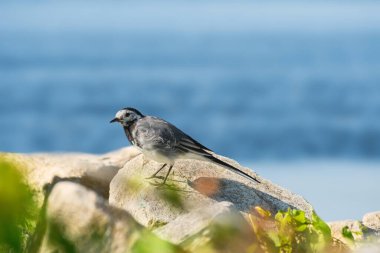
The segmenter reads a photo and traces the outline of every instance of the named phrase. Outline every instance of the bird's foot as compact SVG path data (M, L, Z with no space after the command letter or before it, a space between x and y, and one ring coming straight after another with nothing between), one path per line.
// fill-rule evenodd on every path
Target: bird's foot
M162 187L166 186L166 182L162 181L159 182L157 181L153 182L150 182L148 183L156 187Z
M153 175L145 178L146 179L154 179L152 178L164 179L164 177L163 176L159 176Z

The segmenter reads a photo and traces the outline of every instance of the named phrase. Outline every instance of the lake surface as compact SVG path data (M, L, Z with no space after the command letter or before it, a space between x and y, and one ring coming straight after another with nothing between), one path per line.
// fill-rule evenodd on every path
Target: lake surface
M176 3L169 1L136 3L108 2L51 2L39 1L32 3L20 1L12 3L0 2L0 120L0 150L14 152L73 151L101 153L128 145L121 128L108 123L118 109L127 106L138 107L143 113L164 117L218 153L234 158L246 164L265 164L259 173L307 197L318 206L326 219L347 218L358 218L364 210L380 209L380 204L373 201L371 193L380 191L374 183L368 184L368 180L380 179L378 165L365 166L376 162L380 156L380 4L375 2L352 3L319 3L293 2L286 5L278 2L263 3L193 2ZM343 205L335 205L336 211L326 209L332 206L325 198L331 193L325 185L333 186ZM314 166L314 159L329 161L355 161L346 169L333 165ZM303 166L287 166L295 160L303 160ZM356 180L361 174L364 180Z

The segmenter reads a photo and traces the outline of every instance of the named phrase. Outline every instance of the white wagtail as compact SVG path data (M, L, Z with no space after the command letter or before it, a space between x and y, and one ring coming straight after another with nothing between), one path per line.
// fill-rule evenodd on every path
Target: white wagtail
M134 108L124 108L116 113L115 118L110 121L110 123L117 122L121 123L128 139L131 144L139 148L147 158L163 164L164 165L149 178L155 178L158 173L167 165L169 165L168 171L162 183L164 185L177 159L193 159L207 161L217 164L242 176L260 183L257 179L215 157L213 151L204 146L167 121L156 117L144 115Z

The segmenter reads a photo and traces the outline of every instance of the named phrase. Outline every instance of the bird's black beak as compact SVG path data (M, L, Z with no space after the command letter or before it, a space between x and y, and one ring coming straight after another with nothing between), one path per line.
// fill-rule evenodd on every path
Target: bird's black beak
M119 122L120 122L120 119L116 118L115 118L111 120L110 123Z

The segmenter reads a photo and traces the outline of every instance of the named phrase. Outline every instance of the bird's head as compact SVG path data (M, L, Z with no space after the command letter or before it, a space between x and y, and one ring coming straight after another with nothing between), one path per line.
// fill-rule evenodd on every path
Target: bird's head
M120 110L116 113L114 120L113 118L110 122L111 123L118 122L125 126L131 125L132 123L141 118L145 116L140 112L137 110L133 108L125 108Z

